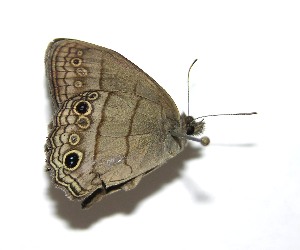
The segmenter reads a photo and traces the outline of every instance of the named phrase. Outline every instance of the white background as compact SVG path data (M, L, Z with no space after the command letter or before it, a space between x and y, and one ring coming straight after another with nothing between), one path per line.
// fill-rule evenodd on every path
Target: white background
M300 31L300 1L282 0L222 1L218 0L202 1L113 1L63 0L39 1L22 1L2 1L0 7L1 39L0 43L1 95L1 206L0 211L1 249L183 249L244 249L300 250L300 146L299 137ZM51 40L58 37L75 38L108 47L124 55L158 81L171 95L181 111L187 111L187 71L194 58L199 58L191 73L191 114L195 116L211 114L257 111L257 116L221 117L206 118L207 127L205 134L211 138L212 145L202 150L196 143L191 143L184 152L144 179L134 191L120 192L107 198L87 211L81 211L79 203L68 201L61 190L54 188L44 170L44 145L47 134L47 125L51 118L43 61L45 49Z

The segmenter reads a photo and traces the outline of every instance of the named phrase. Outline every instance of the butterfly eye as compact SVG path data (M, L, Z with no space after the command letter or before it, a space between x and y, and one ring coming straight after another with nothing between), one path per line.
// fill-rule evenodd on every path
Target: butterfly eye
M91 113L92 109L91 104L89 102L85 101L78 101L80 102L76 103L74 110L76 114L81 115L87 115Z
M186 134L189 135L193 135L195 130L195 127L193 126L187 126L186 130Z
M72 171L78 168L83 157L83 155L80 151L76 150L71 150L73 151L70 151L64 155L63 160L64 167L69 170L73 170Z

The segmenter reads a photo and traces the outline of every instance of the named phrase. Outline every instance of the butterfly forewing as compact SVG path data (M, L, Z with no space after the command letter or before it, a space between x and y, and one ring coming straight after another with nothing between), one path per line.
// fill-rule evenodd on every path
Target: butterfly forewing
M179 120L180 119L178 110L174 102L167 92L148 75L138 67L120 54L112 50L99 46L77 40L65 39L57 39L48 45L45 58L47 75L51 92L55 106L58 106L70 98L86 91L100 90L109 91L119 91L129 93L143 97L161 105L165 110L169 119Z

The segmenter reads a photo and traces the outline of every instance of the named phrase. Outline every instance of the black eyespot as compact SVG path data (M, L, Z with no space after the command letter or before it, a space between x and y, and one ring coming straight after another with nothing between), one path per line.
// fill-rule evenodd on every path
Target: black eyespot
M76 105L76 108L75 108L78 114L84 114L88 112L89 110L89 106L87 102L82 102L84 101L80 102Z
M71 60L71 64L75 67L77 67L81 65L82 61L82 59L78 58L74 58Z
M195 130L195 127L193 126L187 126L186 130L186 134L189 135L193 135Z
M70 153L65 157L64 164L67 168L71 169L77 166L78 163L80 158L78 154L74 152L73 152L71 153Z

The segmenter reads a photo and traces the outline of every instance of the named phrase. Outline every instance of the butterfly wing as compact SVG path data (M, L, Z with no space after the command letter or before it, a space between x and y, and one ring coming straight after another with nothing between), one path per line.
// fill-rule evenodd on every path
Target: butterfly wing
M58 108L62 103L70 98L86 91L102 90L105 91L117 91L129 93L146 98L162 106L166 110L167 118L179 121L180 117L178 110L175 103L166 91L153 79L138 67L120 54L112 50L99 46L77 40L67 39L57 39L48 45L45 58L46 68L46 72L55 109Z
M70 198L85 198L90 203L99 189L105 190L105 194L122 188L127 190L135 186L144 174L148 173L179 153L185 145L185 140L172 137L169 131L180 127L179 113L175 104L169 95L154 80L132 63L116 52L97 46L75 40L68 40L64 39L55 41L49 45L46 54L46 66L53 103L56 108L50 133L46 146L48 163L54 171L54 181L65 190Z

